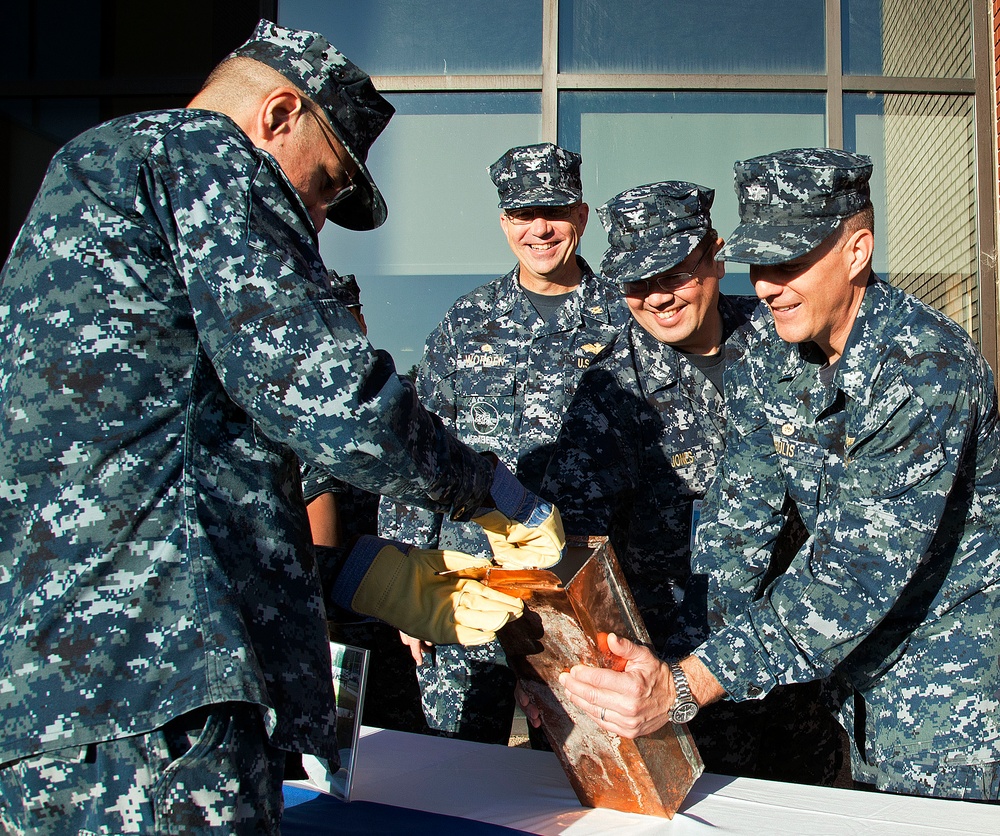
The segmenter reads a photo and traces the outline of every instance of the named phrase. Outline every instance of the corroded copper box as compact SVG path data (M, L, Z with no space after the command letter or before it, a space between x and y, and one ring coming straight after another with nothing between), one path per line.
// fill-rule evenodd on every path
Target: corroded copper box
M610 668L623 661L607 652L606 634L612 632L649 645L649 637L607 538L592 538L571 542L566 558L553 571L489 569L483 583L525 600L525 615L504 627L498 635L513 670L541 713L542 727L561 762L580 801L585 805L672 818L704 767L687 727L668 724L656 733L631 741L604 730L571 703L558 682L559 673L579 663Z

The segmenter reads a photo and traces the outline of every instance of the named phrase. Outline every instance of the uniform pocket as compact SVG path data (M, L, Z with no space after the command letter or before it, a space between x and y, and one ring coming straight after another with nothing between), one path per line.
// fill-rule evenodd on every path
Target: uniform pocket
M896 379L879 397L865 414L856 437L847 437L845 463L842 479L847 490L856 497L885 498L897 497L940 471L948 463L943 441L924 406L904 381Z
M773 440L778 459L785 474L789 496L795 501L804 520L807 515L803 512L808 508L815 509L818 504L823 481L825 456L826 452L823 448L779 435L774 433Z

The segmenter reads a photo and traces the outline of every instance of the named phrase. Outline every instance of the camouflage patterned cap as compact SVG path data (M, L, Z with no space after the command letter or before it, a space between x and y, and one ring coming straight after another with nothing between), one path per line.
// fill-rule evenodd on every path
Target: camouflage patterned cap
M609 246L602 260L601 273L612 281L619 283L647 279L660 274L678 265L696 248L711 228L710 210L714 197L714 190L684 181L667 181L631 188L621 193L597 210L602 223L608 232Z
M360 288L357 282L354 274L350 274L342 276L337 275L336 272L331 270L328 275L333 296L346 307L361 307L360 296Z
M776 152L736 163L734 169L741 222L720 253L720 258L730 261L764 265L782 263L799 257L813 250L835 231L843 220L866 208L871 203L869 181L872 171L871 158L840 150L824 148L806 148Z
M318 33L285 28L261 19L250 39L228 57L249 57L278 71L323 108L337 137L358 166L361 177L354 176L355 193L326 212L329 220L348 229L365 230L379 227L386 219L387 207L365 164L369 149L396 111L375 89L368 74L356 66Z
M575 204L582 201L582 187L580 174L581 156L550 143L542 143L534 145L516 147L509 150L489 168L490 176L497 187L500 199L499 209L511 209L535 206L559 206Z

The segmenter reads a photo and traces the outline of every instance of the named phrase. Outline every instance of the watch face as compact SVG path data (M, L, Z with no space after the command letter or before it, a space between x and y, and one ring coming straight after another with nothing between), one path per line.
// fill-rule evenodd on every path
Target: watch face
M693 701L682 702L675 705L671 713L671 721L676 724L682 724L690 722L698 713L699 707L697 703Z

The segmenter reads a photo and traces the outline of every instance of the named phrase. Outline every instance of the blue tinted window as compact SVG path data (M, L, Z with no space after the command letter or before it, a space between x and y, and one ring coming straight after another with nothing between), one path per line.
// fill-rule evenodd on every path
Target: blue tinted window
M560 72L698 73L820 73L825 71L824 0L629 0L559 0Z
M843 64L845 74L948 78L972 77L972 4L967 0L944 2L937 0L842 0Z
M841 8L842 24L842 60L844 73L855 75L882 75L882 33L881 0L843 0Z
M539 73L541 66L542 0L506 0L502 4L480 0L436 0L430 3L396 0L361 2L357 0L329 0L320 4L313 0L279 0L279 23L286 26L320 31L352 60L371 74L392 75L515 73Z
M388 205L388 220L381 228L368 232L351 232L327 223L320 235L321 252L328 266L340 273L356 273L371 340L376 347L388 349L403 372L419 361L426 337L458 296L509 271L516 261L499 226L498 197L487 168L510 147L541 141L540 95L531 93L499 93L495 94L388 94L398 111L371 150L367 164Z
M583 155L582 174L586 201L597 207L628 187L665 180L687 180L716 190L712 213L713 222L724 239L738 223L738 209L733 186L732 170L734 161L785 148L825 145L825 98L822 94L660 92L638 93L603 92L599 93L564 93L560 99L560 142ZM593 222L582 241L581 252L594 269L598 268L608 240L592 213ZM721 286L726 293L752 294L746 265L732 264Z
M873 162L872 197L876 218L874 268L880 275L939 309L976 337L979 328L975 154L970 140L974 126L974 104L971 96L935 96L896 93L890 94L851 94L844 97L845 146L850 150L870 156Z

